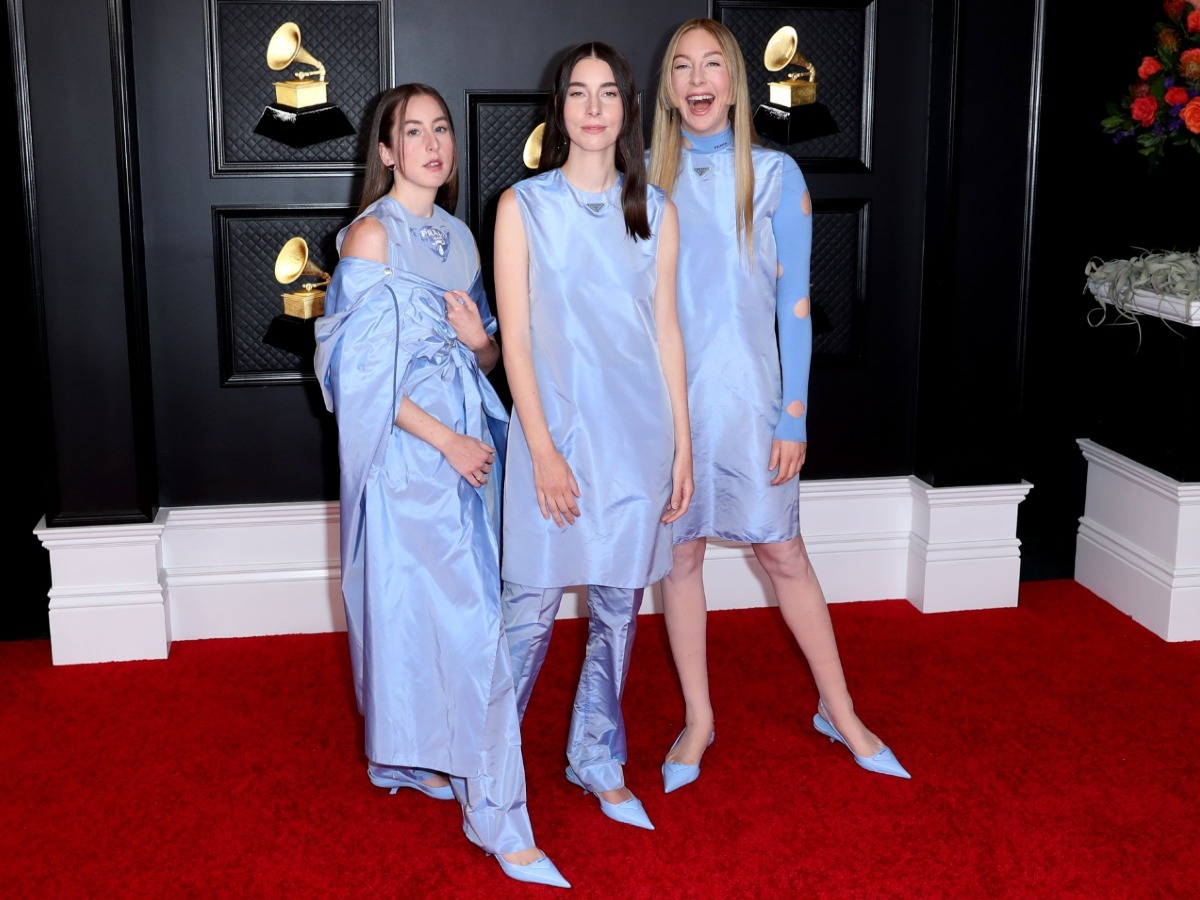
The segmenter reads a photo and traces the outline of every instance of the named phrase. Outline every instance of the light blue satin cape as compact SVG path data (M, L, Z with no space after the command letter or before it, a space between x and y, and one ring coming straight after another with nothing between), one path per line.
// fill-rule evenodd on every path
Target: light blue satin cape
M481 289L473 241L463 223L451 224L451 239L469 242L474 272L456 264L446 268L444 282L436 283L401 267L395 243L406 229L383 208L366 212L381 217L393 238L392 265L348 257L339 262L326 296L325 316L317 322L316 371L327 407L337 415L339 435L342 582L356 695L366 722L366 756L376 763L417 767L467 777L482 775L486 730L502 727L513 745L521 743L516 718L509 709L488 720L494 667L501 665L497 514L501 468L498 457L486 487L472 488L434 447L394 425L403 396L449 427L503 449L507 414L471 351L463 346L446 320L443 291L468 284L491 333L496 329ZM438 272L440 262L433 256L422 268Z

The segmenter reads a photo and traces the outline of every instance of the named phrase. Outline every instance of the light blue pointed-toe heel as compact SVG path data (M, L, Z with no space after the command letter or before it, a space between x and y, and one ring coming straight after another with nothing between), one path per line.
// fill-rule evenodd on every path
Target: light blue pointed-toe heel
M693 765L664 761L662 768L662 774L665 793L669 793L697 780L700 774L700 764ZM675 747L686 731L686 727L673 742L671 749ZM706 747L711 746L715 738L715 731L710 734Z
M899 762L892 751L885 745L880 751L869 757L857 755L829 719L822 700L818 705L818 713L813 716L813 727L832 741L840 742L849 750L859 766L871 772L907 779L912 777Z
M596 793L602 812L611 819L620 823L651 830L655 829L644 809L641 801L634 797L620 803L609 803ZM588 790L581 782L571 766L567 766L565 773L567 780L583 789L585 793L595 793Z
M440 800L453 800L454 796L450 785L445 785L440 787L427 785L402 769L396 767L368 764L368 777L375 786L390 789L390 793L395 794L400 788L410 788L415 789L432 798Z
M527 883L566 888L570 888L571 884L566 881L549 857L544 855L539 859L527 865L520 865L506 861L501 854L496 854L495 858L506 875L514 880Z

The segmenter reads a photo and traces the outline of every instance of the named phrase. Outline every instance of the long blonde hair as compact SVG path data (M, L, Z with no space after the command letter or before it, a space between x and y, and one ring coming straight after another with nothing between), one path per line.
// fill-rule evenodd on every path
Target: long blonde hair
M695 28L704 29L716 40L721 50L729 74L732 105L730 115L733 128L735 165L735 210L737 234L741 248L748 256L753 246L753 217L754 173L751 152L752 145L759 143L751 118L747 76L743 57L734 34L724 25L710 18L693 18L681 24L672 36L664 54L660 68L652 133L648 179L671 196L677 178L682 141L681 118L677 108L677 99L672 96L671 74L674 60L682 35Z

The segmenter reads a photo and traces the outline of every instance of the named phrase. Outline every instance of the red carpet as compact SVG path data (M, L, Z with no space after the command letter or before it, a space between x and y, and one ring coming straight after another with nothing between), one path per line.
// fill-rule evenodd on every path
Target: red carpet
M652 833L613 823L562 777L564 736L586 623L560 622L525 724L525 753L535 834L576 889L562 897L1194 897L1200 880L1200 755L1196 753L1200 642L1167 644L1071 581L1025 583L1017 609L922 616L904 601L834 605L831 610L857 709L915 776L909 782L868 773L810 726L816 698L807 670L774 609L713 613L709 643L718 729L698 783L664 796L657 767L680 726L681 705L660 616L643 617L625 703L632 759L625 774L658 828ZM552 896L556 889L517 885L461 836L457 807L405 791L393 796L368 784L343 634L176 642L170 660L53 668L47 641L0 644L0 768L6 780L0 811L0 891L5 897L204 896Z

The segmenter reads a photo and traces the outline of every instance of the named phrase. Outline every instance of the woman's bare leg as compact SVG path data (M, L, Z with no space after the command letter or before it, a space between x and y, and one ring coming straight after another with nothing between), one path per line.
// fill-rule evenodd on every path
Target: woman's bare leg
M806 659L829 718L856 755L870 757L883 748L883 742L867 729L855 713L846 683L828 610L821 586L812 568L802 537L798 536L790 541L752 545L757 558L771 581L784 619Z
M666 624L673 657L685 701L685 733L668 754L667 762L698 765L713 731L714 718L709 691L706 649L706 602L702 574L707 539L699 539L674 545L673 571L660 582Z

